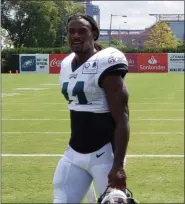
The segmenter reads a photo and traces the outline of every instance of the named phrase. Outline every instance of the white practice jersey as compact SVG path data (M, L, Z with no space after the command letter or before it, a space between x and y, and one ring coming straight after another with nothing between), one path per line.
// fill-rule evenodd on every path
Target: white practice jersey
M102 113L109 112L109 110L104 90L99 86L99 80L101 75L105 72L109 70L119 70L125 73L128 71L128 63L126 58L124 54L115 48L110 47L100 51L92 56L87 61L74 71L72 71L72 61L75 56L74 52L68 56L63 60L61 64L60 79L60 84L62 93L69 102L68 106L70 110L79 111L91 112L96 113Z

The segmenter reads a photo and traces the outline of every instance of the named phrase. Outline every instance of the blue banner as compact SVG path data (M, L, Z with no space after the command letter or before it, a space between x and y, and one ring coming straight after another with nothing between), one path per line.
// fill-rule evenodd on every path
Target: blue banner
M28 56L28 55L26 56L20 56L20 71L25 72L32 72L36 71L36 56L32 55Z

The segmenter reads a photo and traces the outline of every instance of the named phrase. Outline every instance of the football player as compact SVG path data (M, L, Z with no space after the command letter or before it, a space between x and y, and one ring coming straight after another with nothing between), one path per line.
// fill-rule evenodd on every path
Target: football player
M61 63L60 79L61 91L64 96L69 103L71 131L71 135L68 146L63 156L59 161L56 168L53 179L54 193L54 203L81 203L93 180L98 196L102 195L108 185L119 190L126 189L126 181L125 162L130 130L129 125L129 113L128 102L129 96L127 88L124 81L126 73L128 72L128 63L123 53L116 49L111 47L104 49L95 42L99 36L99 29L94 19L87 15L76 14L70 18L67 23L67 36L69 45L72 51Z

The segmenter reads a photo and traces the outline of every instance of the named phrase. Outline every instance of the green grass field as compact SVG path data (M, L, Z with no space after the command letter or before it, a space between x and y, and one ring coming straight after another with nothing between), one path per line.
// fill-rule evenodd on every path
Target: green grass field
M60 92L58 75L35 74L15 75L2 75L2 173L2 203L52 203L52 180L54 171L57 163L61 157L53 154L63 154L69 139L70 131L69 120L69 114L67 110L67 104ZM184 99L184 74L128 74L126 80L130 94L130 116L131 132L130 141L128 149L127 167L126 165L128 180L127 185L132 191L136 199L142 203L184 203ZM51 156L49 157L42 155L38 154L46 154Z

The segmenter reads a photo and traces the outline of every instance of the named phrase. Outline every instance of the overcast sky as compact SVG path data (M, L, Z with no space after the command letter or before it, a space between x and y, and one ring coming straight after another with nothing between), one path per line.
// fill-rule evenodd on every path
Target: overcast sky
M100 9L100 28L109 28L110 24L110 15L112 14L123 15L127 15L127 17L126 18L118 17L113 17L112 22L112 28L131 29L143 29L149 27L156 22L156 18L154 17L147 15L151 13L156 14L160 13L161 14L176 14L181 13L179 14L184 14L184 1L92 1L93 5L98 5ZM128 23L123 23L126 21Z

